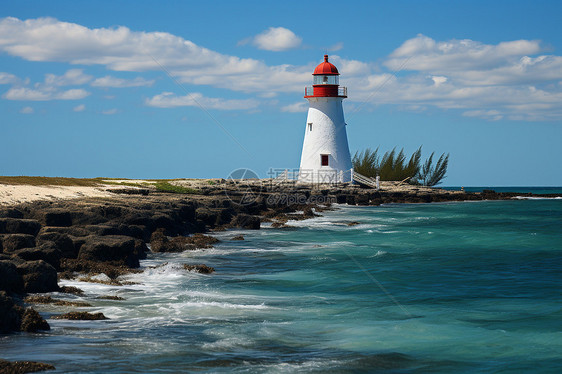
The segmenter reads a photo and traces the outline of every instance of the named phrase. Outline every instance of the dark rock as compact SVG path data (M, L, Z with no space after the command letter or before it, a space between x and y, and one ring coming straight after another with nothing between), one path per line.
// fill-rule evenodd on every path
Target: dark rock
M25 292L32 293L38 293L56 291L58 290L57 277L57 272L55 268L42 260L35 261L27 261L17 266L17 270L23 279Z
M45 243L53 243L56 248L60 251L62 257L69 258L77 258L77 252L74 243L69 235L57 232L41 232L37 237L36 241L39 246Z
M28 332L36 332L40 330L46 330L44 331L50 330L49 324L43 319L39 313L32 308L27 308L24 313L22 317L21 326L21 331Z
M123 263L124 265L135 268L135 267L139 267L139 257L134 253L135 249L135 239L127 236L122 236L114 235L112 236L102 236L88 237L79 250L78 259L83 260L104 262L111 261Z
M199 233L198 233L186 238L188 243L188 249L208 248L212 248L213 244L215 244L219 242L217 238Z
M13 234L27 234L31 235L36 236L41 228L41 224L36 220L27 219L7 218L0 218L0 233Z
M345 203L349 205L356 205L355 196L353 195L346 195Z
M44 218L43 222L46 226L63 227L67 227L72 226L72 219L71 215L69 211L61 210L51 210L44 213Z
M89 275L104 274L113 280L109 284L119 283L115 281L119 276L133 272L135 271L120 261L102 262L77 259L61 259L61 269L60 278L68 279L72 279L75 277L75 273L85 273Z
M146 259L147 257L147 252L149 252L149 250L146 244L143 240L137 239L135 239L135 243L133 253L137 256L139 260Z
M214 225L215 227L218 226L225 225L231 222L232 218L235 214L235 213L234 209L230 208L221 208L223 209L218 209L218 213L216 217L217 217Z
M204 274L209 274L214 272L216 270L213 268L203 264L199 264L195 265L183 264L184 269L185 269L189 271L193 271Z
M84 294L84 292L83 290L76 287L70 286L61 286L59 290L59 292L64 293L77 295L79 296Z
M76 259L78 256L78 254L82 246L86 241L88 237L89 236L83 237L72 237L73 236L70 237L72 241L74 246L74 250L76 254Z
M169 215L165 214L155 214L153 217L153 222L154 226L153 226L155 229L162 228L166 230L166 232L173 233L173 232L177 232L177 225L176 221L172 219Z
M24 292L24 285L22 276L19 273L15 264L10 261L0 260L0 291L5 291L11 294L13 293L20 294Z
M150 191L149 189L137 188L117 188L115 189L107 189L106 191L117 194L136 195L141 195L146 196L148 195Z
M21 317L23 313L23 309L15 304L12 298L8 296L5 291L0 291L0 332L2 334L20 330L21 321Z
M164 231L161 229L153 232L150 243L152 252L179 252L187 250L192 250L200 248L212 248L212 245L218 242L219 240L213 237L203 234L197 233L189 237L181 236L170 238L164 235Z
M2 244L3 252L11 252L15 251L19 249L26 248L35 247L36 243L34 236L27 234L11 234L9 235L4 235L2 240Z
M36 248L26 248L15 251L13 253L20 258L26 261L42 260L46 262L58 270L60 269L60 264L61 254L60 250L55 247L54 243L50 242L47 242Z
M171 248L168 237L164 233L164 229L160 229L153 232L151 236L150 243L150 249L154 252L176 252L184 249Z
M237 241L241 240L245 240L244 236L242 235L237 235L233 237L232 236L231 240L237 240Z
M0 359L0 373L13 374L20 374L38 372L42 371L55 370L56 368L52 365L44 363L28 361L18 361L12 362Z
M29 296L24 299L24 302L30 304L51 304L59 306L64 306L85 307L90 307L93 305L83 302L69 301L65 300L55 299L50 296L38 295L33 296Z
M70 227L43 227L39 235L41 235L44 233L55 233L66 234L70 236L79 237L84 237L92 234L91 233L91 232L86 229L82 227L79 227L74 226Z
M362 194L355 197L355 204L360 205L369 205L369 199L368 195L364 195Z
M99 236L118 235L125 235L129 233L125 233L116 226L111 225L107 224L99 224L97 225L89 225L85 226L85 229L89 231L91 234Z
M16 218L20 219L24 218L24 214L19 210L14 208L6 208L8 209L4 209L0 210L0 218Z
M105 300L109 300L120 301L125 300L124 298L117 296L109 295L105 295L107 296L100 296L95 298L98 299Z
M352 221L353 222L349 222L348 221L347 226L355 226L360 224L360 222Z
M79 320L106 320L110 318L105 317L103 313L94 313L82 312L78 312L74 311L76 312L71 312L60 315L56 315L51 317L54 319L58 319Z
M201 222L205 225L207 226L214 227L218 219L218 209L214 209L212 210L208 208L204 207L201 207L196 209L196 219Z
M260 228L261 221L259 216L250 215L246 214L239 214L234 217L231 223L231 226L234 227L246 229L252 229L256 230Z
M183 205L179 208L178 214L181 219L185 221L194 221L195 219L195 207L193 203L192 202L188 202Z

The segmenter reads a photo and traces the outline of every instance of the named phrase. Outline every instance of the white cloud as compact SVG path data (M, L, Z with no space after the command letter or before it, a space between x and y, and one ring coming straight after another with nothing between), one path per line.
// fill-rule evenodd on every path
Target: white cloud
M52 74L45 74L45 85L50 86L55 86L78 85L82 85L89 82L92 78L92 76L84 74L82 69L69 69L63 76L59 76Z
M447 81L447 77L443 76L431 76L432 81L433 79L434 85L436 87L446 82Z
M0 72L0 84L15 84L19 82L19 80L15 75L3 72Z
M81 104L79 105L74 107L73 110L75 112L81 112L85 110L85 104Z
M343 42L339 42L327 48L328 51L332 51L333 52L338 51L344 48L344 44Z
M120 71L161 71L163 66L183 83L210 85L243 92L290 92L301 91L303 84L310 82L310 75L314 66L295 67L290 65L268 66L261 61L222 54L197 45L189 40L164 32L140 32L132 31L125 27L92 29L73 23L62 22L52 18L44 18L21 20L11 17L0 19L0 51L32 61L52 61L88 65L102 65L111 70Z
M143 87L141 86L149 87L153 85L155 81L153 80L147 80L141 77L136 78L131 80L123 79L110 76L106 76L104 77L95 79L91 84L91 86L98 87L110 87L114 88L133 87Z
M20 111L20 113L25 114L30 114L34 113L34 109L32 107L26 106L27 107L23 107Z
M348 101L358 103L357 108L373 107L380 104L397 105L401 108L438 108L446 110L454 109L488 119L493 117L489 111L496 111L505 119L524 120L562 120L562 84L562 57L546 53L537 40L520 40L489 44L467 39L439 41L423 35L419 35L406 41L384 60L382 66L369 62L330 56L342 74L341 84L348 87ZM289 64L270 66L261 61L222 54L197 45L190 41L168 33L132 31L125 27L91 29L77 24L63 22L50 18L22 20L15 18L0 19L0 51L32 61L55 61L73 64L100 65L115 71L161 71L163 65L179 82L197 85L206 85L253 94L257 97L266 97L282 93L301 96L302 88L311 83L311 74L318 61L297 66ZM78 82L87 78L80 69L72 69L63 76L45 80L44 86L26 87L27 83L13 83L14 76L5 76L14 86L5 94L4 98L26 97L30 100L50 100L54 97L75 97L88 93L84 91L59 93L57 88L61 82ZM280 50L297 47L302 43L292 31L272 33L272 28L261 34L263 46ZM188 97L180 97L164 93L147 100L145 104L165 107L193 104ZM209 107L257 107L257 100L232 100L207 98ZM126 85L132 81L118 81L105 77L95 83L114 87ZM138 84L151 82L138 80ZM286 105L284 111L292 106Z
M463 116L471 117L475 117L486 118L492 120L499 120L503 118L503 116L499 111L495 110L470 110L472 111L467 111L463 113Z
M78 100L87 97L90 93L82 89L72 89L59 92L33 89L24 87L11 87L3 96L3 98L10 100L38 101L59 100Z
M283 107L280 109L284 112L306 112L308 109L308 103L307 103L303 101L301 102L297 102Z
M22 100L37 101L60 100L74 100L81 99L91 94L83 89L78 89L60 90L60 87L70 85L80 85L86 83L92 79L92 77L84 74L82 69L72 69L67 71L64 75L60 76L52 74L46 74L44 82L34 83L33 88L27 87L29 84L29 79L22 81L13 75L9 74L7 78L10 83L14 84L2 97L9 100Z
M119 111L115 108L113 108L111 109L102 111L102 114L107 115L113 115L117 113Z
M249 99L243 100L215 98L206 97L199 93L194 93L183 96L177 96L170 92L164 92L145 101L146 105L155 107L166 108L185 106L199 106L205 109L230 110L244 110L257 108L259 104L258 100Z
M260 49L271 51L283 51L299 47L301 45L302 39L289 29L282 27L270 27L269 29L255 36L252 40L252 44L253 44Z

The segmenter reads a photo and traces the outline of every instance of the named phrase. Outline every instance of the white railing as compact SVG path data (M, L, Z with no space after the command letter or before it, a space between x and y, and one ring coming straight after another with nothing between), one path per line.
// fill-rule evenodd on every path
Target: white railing
M272 175L271 182L274 184L282 184L288 182L297 182L317 184L331 184L346 183L350 182L354 184L358 184L372 188L377 189L377 184L375 178L370 178L358 173L354 169L344 170L311 170L289 169L275 169Z
M304 92L305 96L314 96L314 87L310 86L306 86ZM338 87L338 96L343 96L347 97L347 87L340 87L342 86Z
M365 185L372 188L377 188L376 181L371 178L369 178L360 174L352 170L352 182L356 182L356 183Z

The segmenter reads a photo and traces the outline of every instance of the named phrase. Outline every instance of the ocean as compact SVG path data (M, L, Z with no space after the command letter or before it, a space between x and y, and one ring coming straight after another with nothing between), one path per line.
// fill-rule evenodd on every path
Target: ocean
M562 199L527 199L523 200L416 204L393 204L376 207L339 206L315 219L289 222L290 227L278 229L267 227L254 231L235 230L215 233L221 242L212 249L189 251L179 254L152 254L142 264L142 273L125 276L134 285L118 286L63 280L59 284L79 287L87 293L82 297L55 293L53 297L90 302L95 307L83 309L106 314L110 321L69 321L49 319L51 332L0 336L0 358L12 360L32 360L54 364L59 372L131 373L218 372L260 373L454 373L561 373L562 369ZM217 271L209 276L183 270L182 263L212 265ZM41 305L36 307L45 317L65 311L69 308ZM103 295L119 295L124 301L95 299ZM238 234L244 235L244 241L229 240Z

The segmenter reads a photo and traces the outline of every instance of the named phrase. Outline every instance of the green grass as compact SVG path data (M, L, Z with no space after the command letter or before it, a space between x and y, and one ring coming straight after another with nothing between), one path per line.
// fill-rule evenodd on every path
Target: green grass
M173 185L171 184L167 181L157 181L154 186L157 190L161 192L173 193L182 194L198 194L199 192L198 190L181 186Z

